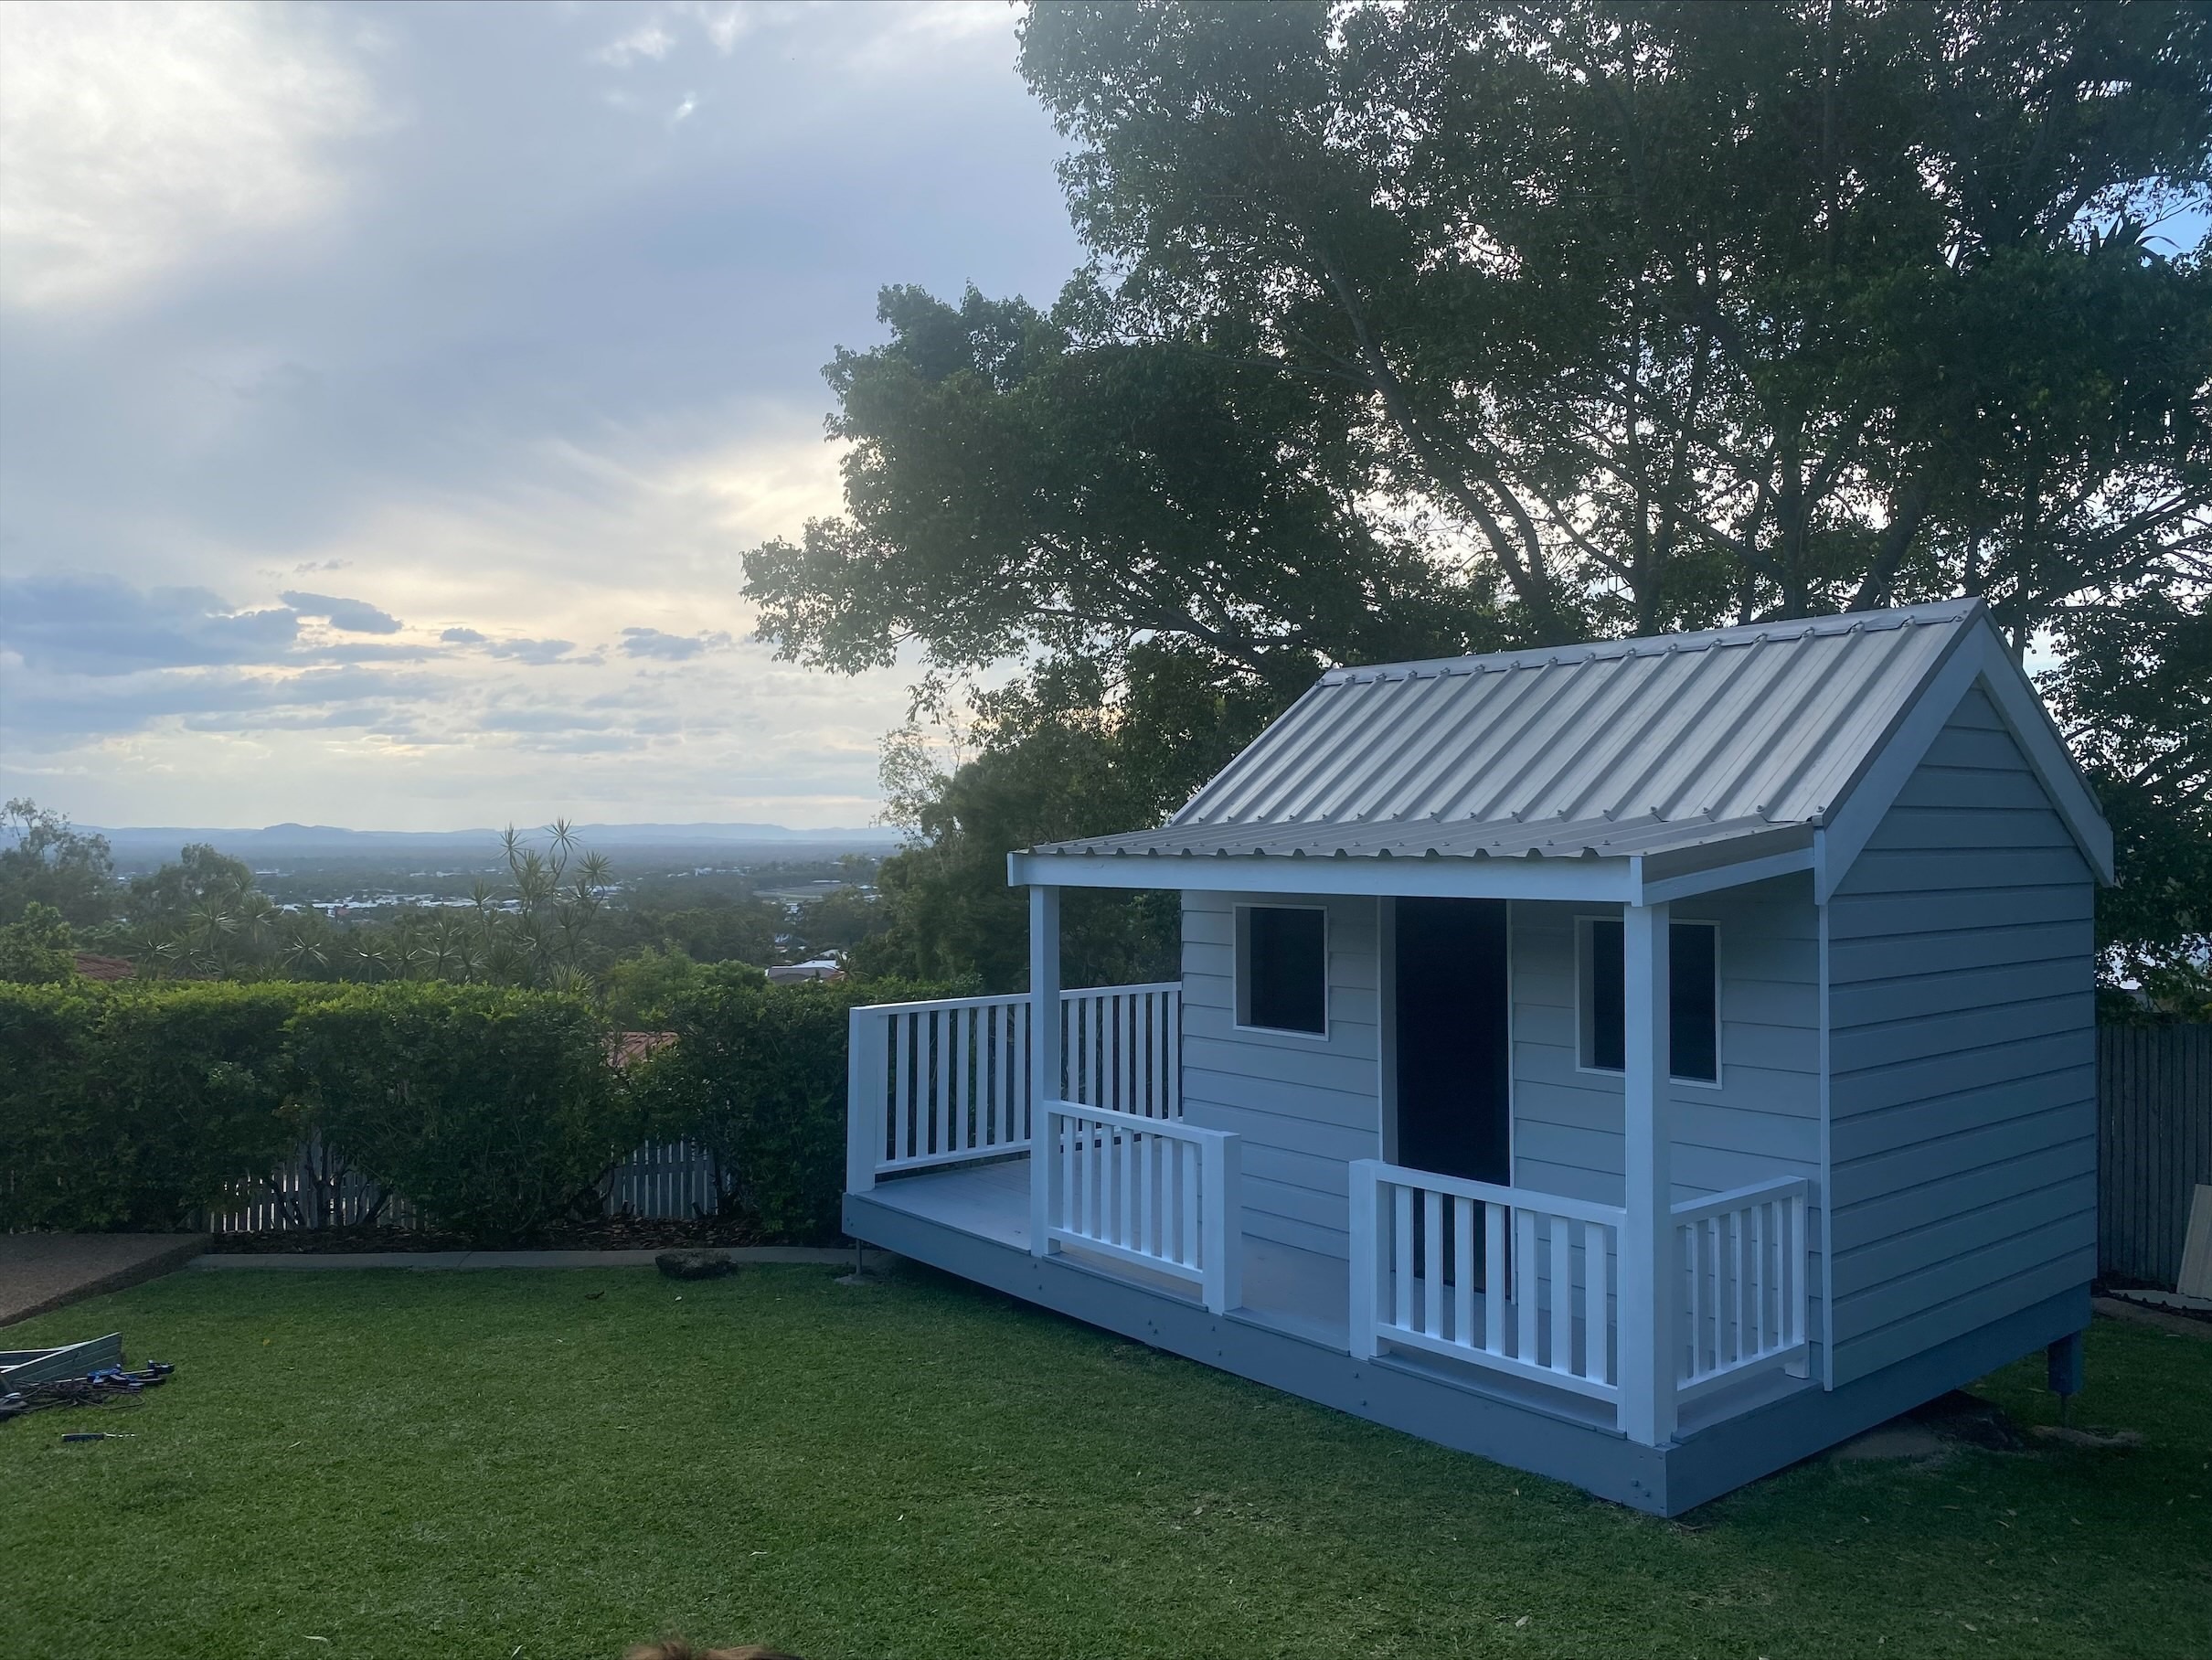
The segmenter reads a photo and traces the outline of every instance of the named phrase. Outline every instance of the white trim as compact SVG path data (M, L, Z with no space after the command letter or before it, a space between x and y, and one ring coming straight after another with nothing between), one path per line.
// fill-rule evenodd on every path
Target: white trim
M1387 939L1377 916L1377 997L1388 996L1388 1025L1378 1017L1378 1080L1387 1080L1387 1092L1378 1087L1378 1117L1385 1154L1381 1163L1395 1167L1412 1168L1399 1165L1400 1105L1397 1087L1397 981L1395 957L1398 899L1400 895L1377 901L1380 913L1389 918ZM1507 1185L1511 1186L1517 1172L1517 1059L1515 1041L1517 984L1515 977L1515 931L1516 922L1511 900L1505 903L1505 991L1507 1130L1508 1133ZM1441 1173L1420 1172L1443 1180Z
M1587 1003L1594 961L1588 947L1589 931L1584 924L1598 921L1622 922L1625 937L1625 920L1611 913L1578 912L1571 919L1573 942L1575 995L1575 1044L1573 1070L1579 1075L1608 1079L1623 1079L1626 1069L1603 1068L1591 1063L1584 1058L1594 1051L1594 1042L1585 1044L1593 1035L1594 1012ZM1722 925L1717 920L1675 916L1668 926L1700 927L1713 931L1713 1007L1715 1076L1708 1079L1673 1074L1670 1067L1668 1084L1717 1091L1725 1087L1725 1022L1721 1006L1724 987ZM1672 998L1670 984L1668 998L1671 1038ZM1624 1053L1625 1057L1625 969L1624 965Z
M1331 954L1334 941L1328 905L1281 905L1261 898L1233 902L1232 1027L1236 1032L1326 1043L1330 1040L1333 1019ZM1248 1006L1248 965L1250 955L1249 912L1260 910L1313 911L1321 915L1323 927L1320 966L1322 978L1323 1027L1318 1031L1248 1024L1243 1018Z
M1834 1264L1832 1211L1833 1169L1831 1085L1831 910L1825 902L1815 905L1818 928L1818 1031L1819 1185L1817 1189L1821 1282L1819 1334L1822 1350L1822 1381L1824 1390L1834 1389Z
M1508 1186L1517 1186L1518 1069L1515 1041L1517 995L1515 940L1515 918L1512 900L1505 900L1506 959L1505 1002L1505 1037L1507 1069Z
M1394 897L1379 896L1376 899L1377 1074L1377 1143L1383 1163L1398 1163L1398 1122L1397 1049L1398 1027L1396 949L1398 899Z
M1640 891L1642 901L1648 904L1689 898L1817 868L1815 848L1803 848L1686 875L1643 882Z
M1308 896L1483 898L1633 902L1639 886L1632 859L1298 857L1277 856L1091 855L1015 852L1008 855L1009 884L1122 889L1171 889Z
M2092 870L2106 886L2113 881L2111 833L2033 686L1984 617L1931 677L1836 807L1815 841L1816 902L1824 903L1833 896L1909 781L1972 689L1983 688Z

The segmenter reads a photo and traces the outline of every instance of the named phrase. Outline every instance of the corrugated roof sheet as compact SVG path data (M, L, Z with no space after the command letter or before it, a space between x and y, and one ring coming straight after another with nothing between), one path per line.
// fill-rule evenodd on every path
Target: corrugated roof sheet
M1045 846L1037 852L1210 856L1613 857L1678 850L1818 825L1834 811L1923 686L1981 613L1980 601L1968 601L1563 648L1331 671L1161 829Z

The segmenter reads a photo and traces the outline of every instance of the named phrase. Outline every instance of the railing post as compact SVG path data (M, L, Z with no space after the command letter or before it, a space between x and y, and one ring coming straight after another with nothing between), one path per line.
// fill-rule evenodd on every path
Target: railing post
M1781 1335L1787 1343L1803 1346L1794 1358L1784 1364L1784 1375L1800 1380L1809 1377L1810 1346L1807 1327L1810 1303L1808 1264L1809 1209L1806 1193L1802 1189L1776 1208L1782 1222L1783 1240L1777 1254L1781 1278L1776 1303L1788 1325Z
M1053 1213L1053 1184L1059 1163L1057 1153L1062 1132L1050 1114L1050 1103L1061 1098L1062 1045L1058 889L1034 885L1029 889L1032 1137L1031 1156L1031 1253L1040 1259L1050 1253L1048 1231Z
M1675 1426L1676 1347L1673 1304L1677 1268L1672 1210L1671 1127L1668 1121L1670 1059L1670 917L1667 904L1624 906L1624 1035L1625 1219L1622 1233L1620 1312L1622 1430L1632 1442L1658 1447L1671 1442Z
M1202 1147L1202 1241L1205 1306L1218 1315L1241 1304L1241 1177L1240 1136L1228 1133L1207 1138Z
M886 1135L880 1027L866 1006L855 1006L848 1014L848 1151L846 1191L856 1193L871 1192L876 1183L876 1169L884 1149Z
M1377 1202L1380 1166L1378 1160L1353 1160L1349 1166L1349 1352L1355 1359L1372 1360L1379 1348L1376 1335L1379 1263Z

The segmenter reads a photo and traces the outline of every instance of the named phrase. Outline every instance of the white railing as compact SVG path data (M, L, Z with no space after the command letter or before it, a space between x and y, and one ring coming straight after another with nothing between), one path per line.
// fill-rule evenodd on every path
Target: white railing
M849 1015L847 1189L866 1192L882 1176L1026 1150L1032 1143L1031 999L1025 994L856 1007ZM1179 984L1063 991L1061 1096L1085 1104L1156 1118L1180 1118Z
M1195 1284L1207 1310L1218 1314L1240 1304L1240 1142L1233 1133L1060 1101L1047 1101L1032 1169L1032 1239L1039 1254L1069 1246Z
M1685 1341L1678 1348L1677 1399L1687 1399L1749 1371L1776 1367L1802 1376L1807 1355L1806 1216L1809 1185L1803 1177L1763 1183L1672 1207L1671 1220Z
M1063 1100L1108 1108L1152 1118L1180 1118L1180 986L1175 983L1062 991Z
M1391 1165L1374 1159L1351 1164L1351 1345L1356 1357L1373 1358L1384 1342L1420 1349L1615 1403L1620 1399L1620 1370L1614 1352L1611 1294L1626 1211L1617 1208Z

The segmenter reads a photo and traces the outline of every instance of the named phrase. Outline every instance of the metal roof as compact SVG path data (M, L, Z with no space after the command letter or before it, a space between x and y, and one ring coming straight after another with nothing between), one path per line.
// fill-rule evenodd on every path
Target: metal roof
M1562 648L1331 671L1160 829L1037 847L1036 853L1095 855L1603 858L1670 854L1705 847L1728 862L1810 842L1812 829L1826 823L1938 669L1984 613L1978 599Z

